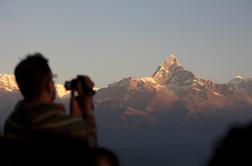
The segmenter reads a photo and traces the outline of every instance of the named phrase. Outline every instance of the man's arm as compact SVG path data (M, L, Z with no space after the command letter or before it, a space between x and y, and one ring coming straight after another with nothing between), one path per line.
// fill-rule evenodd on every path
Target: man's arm
M87 124L87 139L89 147L93 147L91 148L97 147L97 133L95 120L94 113L94 107L93 100L92 96L88 96L85 94L83 94L83 91L81 86L78 87L81 87L77 90L78 92L78 96L76 97L75 98L73 90L71 93L70 114L72 116L81 116L86 124ZM93 89L94 85L90 78L86 77L84 77L83 80L90 89Z

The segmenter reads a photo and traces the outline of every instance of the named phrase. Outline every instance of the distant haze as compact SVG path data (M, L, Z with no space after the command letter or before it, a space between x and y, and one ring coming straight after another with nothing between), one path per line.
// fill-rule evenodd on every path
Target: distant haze
M173 53L183 62L183 66L200 77L206 78L219 82L227 82L239 74L245 77L252 77L251 63L252 59L252 2L248 0L214 0L210 1L194 0L173 0L169 1L151 0L105 1L57 0L53 1L47 0L0 0L0 73L12 73L15 66L26 54L37 51L41 52L49 59L53 71L59 75L58 82L62 83L78 74L88 74L94 79L97 87L105 87L107 84L129 76L151 76L155 68L164 61L168 54Z

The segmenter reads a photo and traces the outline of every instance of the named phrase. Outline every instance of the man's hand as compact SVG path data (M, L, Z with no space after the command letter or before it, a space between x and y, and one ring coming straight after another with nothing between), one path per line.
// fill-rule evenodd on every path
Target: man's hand
M95 118L93 112L94 108L93 99L93 94L95 94L91 91L91 93L85 91L88 89L88 90L93 90L94 86L94 84L90 78L86 76L81 76L77 78L78 80L77 89L74 89L77 91L72 91L71 100L71 112L73 115L82 116L84 120L85 120L87 124L87 128L88 136L87 135L88 146L91 148L96 148L97 146L97 136L96 129ZM75 97L75 92L79 93L78 94L77 97Z
M75 115L78 116L82 114L83 117L90 115L94 115L93 114L94 107L93 100L92 96L88 95L84 93L84 87L82 86L87 86L88 89L92 89L94 88L94 84L92 80L88 77L86 76L82 76L78 82L77 91L78 95L76 98L74 94L76 92L72 91L71 96L71 101L70 105L71 115Z
M70 115L73 116L81 116L82 115L80 107L76 97L74 95L74 91L71 92L70 105Z

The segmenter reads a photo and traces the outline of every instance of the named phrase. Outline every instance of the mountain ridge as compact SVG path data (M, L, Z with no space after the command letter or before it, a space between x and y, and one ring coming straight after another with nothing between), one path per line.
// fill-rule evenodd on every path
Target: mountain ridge
M121 110L122 116L127 115L126 112L130 109L132 114L133 109L137 110L136 113L140 111L147 113L152 113L157 111L160 107L169 109L174 103L179 102L183 103L189 111L189 113L201 112L203 110L215 108L222 108L231 107L237 105L247 104L252 106L252 80L249 78L245 79L240 76L238 76L226 83L216 83L212 81L199 78L193 73L185 69L181 64L174 54L171 54L157 69L152 76L134 78L132 77L128 77L108 85L108 87L99 90L96 97L96 105L98 109L116 109Z
M194 73L185 69L174 54L172 54L167 57L163 63L159 65L153 75L145 77L129 77L110 84L107 87L99 89L95 98L95 103L98 109L102 104L102 106L106 105L108 108L113 107L113 109L118 108L125 110L130 110L131 114L133 109L143 112L155 112L160 107L165 107L169 108L174 103L178 102L183 102L190 111L191 112L198 112L209 107L216 107L220 108L225 107L230 107L236 104L244 103L252 105L252 79L239 76L234 77L233 79L226 83L216 83L210 80L198 78ZM16 84L14 75L10 74L0 74L0 93L18 92L19 90ZM61 98L69 97L69 92L67 92L62 84L56 84L57 96ZM138 100L142 104L136 104Z

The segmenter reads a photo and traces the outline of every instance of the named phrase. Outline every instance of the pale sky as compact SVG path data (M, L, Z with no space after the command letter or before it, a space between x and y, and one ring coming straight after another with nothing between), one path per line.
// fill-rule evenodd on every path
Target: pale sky
M104 87L113 82L129 76L135 77L152 75L160 63L171 53L175 54L185 68L193 72L198 76L218 82L227 82L238 74L247 77L252 77L252 0L246 0L123 0L40 0L0 0L0 73L12 73L17 62L27 54L34 52L40 52L47 57L54 72L58 74L58 81L62 83L78 74L89 74L95 82L97 87Z

